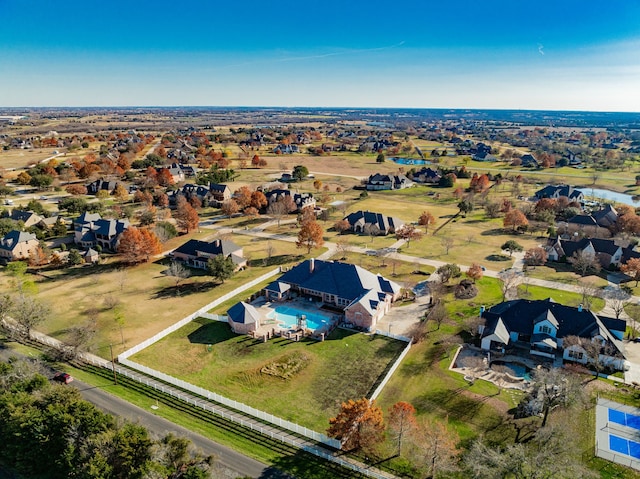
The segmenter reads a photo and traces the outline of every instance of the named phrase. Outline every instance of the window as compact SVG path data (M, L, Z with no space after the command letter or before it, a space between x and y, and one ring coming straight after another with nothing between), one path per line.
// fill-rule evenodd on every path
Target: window
M550 334L552 333L552 329L548 326L546 325L544 325L540 327L540 332L546 334Z
M584 354L582 351L570 350L569 351L568 356L570 357L569 358L577 360L582 360L584 356Z

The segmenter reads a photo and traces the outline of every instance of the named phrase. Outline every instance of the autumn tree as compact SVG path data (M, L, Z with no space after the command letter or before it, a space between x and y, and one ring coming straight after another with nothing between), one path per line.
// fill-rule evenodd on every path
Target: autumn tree
M524 259L524 263L528 266L539 266L544 265L547 261L548 255L545 249L541 247L535 247L529 249L525 252Z
M425 230L425 235L426 233L427 235L429 226L435 223L435 218L431 213L427 211L423 211L418 220L418 224L421 226L424 226Z
M313 184L314 188L318 191L321 189L323 184L321 180L317 179L313 181Z
M521 252L524 248L518 243L514 240L507 240L501 247L501 249L509 252L511 258L513 252Z
M117 250L125 262L131 264L146 262L150 260L153 256L159 254L162 249L160 241L153 231L146 228L129 227L121 234Z
M66 191L70 194L75 196L82 195L86 195L88 192L87 188L83 185L77 184L73 184L66 187Z
M176 209L174 213L174 217L179 228L186 230L187 234L192 230L197 228L199 224L199 217L197 211L188 202L183 196L178 196Z
M113 193L114 197L120 201L125 201L128 197L128 192L126 188L120 183L118 183L115 188Z
M323 235L323 230L319 223L314 218L303 222L301 226L296 244L298 248L307 247L307 253L309 253L313 247L320 247L324 244Z
M396 238L401 239L406 241L407 245L409 245L411 240L418 240L422 237L422 233L416 229L414 225L410 224L405 224L396 230Z
M414 432L417 424L415 415L416 411L412 405L406 402L396 402L389 410L388 415L388 430L392 439L397 442L397 454L398 456L402 455L402 448L403 440Z
M240 208L239 204L233 199L226 199L222 204L221 209L222 213L230 218L233 215L239 212Z
M268 202L263 192L259 191L256 191L252 192L251 197L250 206L255 208L258 210L260 210L266 206Z
M350 223L349 223L345 218L334 223L334 230L339 233L342 234L350 229L351 227Z
M243 211L244 215L250 218L255 218L259 216L259 211L255 207L249 206Z
M621 271L637 283L634 285L637 287L640 280L640 258L631 258L621 265Z
M503 220L503 224L504 228L511 228L514 232L521 229L525 228L529 223L526 217L523 212L517 209L512 209L505 213L505 216Z
M332 437L341 441L341 448L346 451L367 449L383 440L384 426L382 409L377 406L374 401L369 401L366 397L356 401L352 400L342 403L340 411L337 416L329 420L330 426L327 431L328 436Z
M247 186L243 186L236 190L234 194L234 199L238 206L240 210L244 210L246 208L251 205L252 193L251 189Z
M158 172L156 176L156 180L159 186L165 187L169 187L175 183L173 176L168 168L161 168Z
M259 167L261 159L260 159L259 155L255 154L252 158L251 162L252 166L257 167Z
M467 277L475 282L483 277L483 271L482 266L476 263L472 263L472 264L468 269L465 274Z
M416 465L421 473L421 477L431 478L446 477L457 470L459 457L462 451L457 446L460 440L456 432L449 431L445 423L438 421L427 421L417 426L413 438L410 451L411 462Z

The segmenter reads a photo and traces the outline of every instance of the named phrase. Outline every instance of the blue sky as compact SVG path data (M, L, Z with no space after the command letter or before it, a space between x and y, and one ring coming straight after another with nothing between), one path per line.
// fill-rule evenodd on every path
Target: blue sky
M484 0L382 2L378 1L201 1L85 1L0 0L0 106L116 106L139 105L304 106L546 109L617 111L640 111L640 2L633 0L584 1L568 0L540 0L536 2Z

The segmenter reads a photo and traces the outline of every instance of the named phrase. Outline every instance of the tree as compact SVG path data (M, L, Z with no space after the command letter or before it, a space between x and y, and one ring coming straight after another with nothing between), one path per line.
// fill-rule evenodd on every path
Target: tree
M441 283L447 283L451 278L455 278L461 276L461 271L459 267L455 264L446 264L439 267L436 272L440 278Z
M13 301L13 305L11 309L11 315L16 322L18 327L18 334L26 338L30 338L32 329L39 324L46 320L50 316L51 310L47 305L36 298L23 294L19 294Z
M31 175L24 171L17 175L17 182L22 185L26 185L30 184L31 179Z
M255 154L252 158L251 162L252 166L257 167L259 167L261 159L260 159L259 155Z
M252 192L251 197L250 206L255 208L258 210L260 210L266 206L268 202L263 192L259 191L256 191Z
M352 400L342 403L340 411L337 416L329 420L330 426L327 431L328 436L335 438L341 441L341 448L346 451L367 449L378 443L382 440L384 429L383 414L381 408L375 405L375 401L369 401L366 397L356 401Z
M490 201L485 204L484 208L486 213L489 218L495 218L499 217L501 205L497 202L492 202Z
M385 161L385 155L383 153L379 153L376 158L376 162L379 163L384 163Z
M640 258L631 258L621 265L621 271L637 283L634 285L637 287L640 280Z
M342 234L350 229L351 227L350 223L345 219L342 219L334 223L334 230L339 233Z
M292 176L296 181L300 181L304 179L308 176L309 172L307 167L303 165L295 165L292 171Z
M528 266L539 266L544 265L547 261L548 255L544 248L538 247L528 249L525 253L524 258L524 264Z
M410 224L405 224L396 230L396 238L404 240L408 243L406 244L409 245L411 240L418 240L422 237L422 233L416 229L414 225Z
M315 179L313 183L314 188L319 192L323 185L322 181L318 179Z
M473 263L469 268L465 274L467 277L475 282L483 277L483 273L482 266L476 263Z
M61 217L57 217L56 221L52 227L52 232L53 236L66 236L68 229L66 224L62 221Z
M435 223L435 218L431 213L427 211L423 211L418 220L418 224L421 226L424 226L425 230L425 234L427 234L429 226Z
M510 253L510 257L512 256L513 252L518 252L523 251L523 247L518 243L514 240L508 240L508 241L504 243L501 247L502 250L506 250Z
M464 216L473 210L474 207L472 202L468 200L463 200L459 202L457 206L460 212Z
M166 271L167 276L173 277L175 283L175 287L178 288L181 282L182 282L191 276L191 271L182 264L182 262L177 261L173 260L169 266Z
M160 241L163 243L177 236L178 232L175 225L172 223L167 221L163 221L157 223L154 228L154 232Z
M388 429L393 440L397 441L397 455L402 456L402 446L403 440L414 432L417 425L415 416L416 410L410 403L400 401L396 403L389 409L388 416Z
M259 216L259 211L255 208L251 206L245 209L243 213L244 213L244 215L250 218L255 218Z
M37 189L42 190L49 188L53 182L53 176L46 174L36 174L31 177L29 184Z
M450 250L454 245L454 239L450 237L442 237L440 241L441 245L445 248L445 254L448 255Z
M622 289L617 287L606 292L605 298L606 298L608 306L613 310L616 319L619 319L621 314L624 312L624 307L625 303L631 299L630 295Z
M289 209L284 200L284 197L274 202L270 203L266 210L267 214L275 218L277 221L278 228L280 225L281 219L289 213Z
M457 469L458 459L461 452L456 446L460 439L455 432L449 431L444 423L437 421L429 421L419 425L416 429L412 443L411 454L411 462L417 466L421 473L421 477L431 478L442 477L446 477Z
M502 294L502 301L504 302L513 292L515 288L520 281L520 273L513 269L509 269L499 273L498 277L502 282L501 288Z
M503 222L504 228L511 228L514 232L528 226L529 222L523 212L517 209L516 209L512 209L506 212Z
M234 194L234 199L238 206L240 210L244 210L246 208L251 205L252 193L251 189L247 186L243 186L236 190Z
M596 273L601 270L601 266L596 255L590 251L579 250L574 253L568 260L573 266L574 270L580 274L581 276L585 276L588 272Z
M129 194L126 188L120 183L118 183L115 188L113 193L115 198L120 201L124 201L128 198Z
M156 182L157 180L159 186L164 187L169 187L175 183L173 176L168 168L161 168L158 172L156 178Z
M177 206L174 213L174 217L179 228L186 230L187 234L192 230L197 228L199 224L199 217L197 211L187 201L183 196L179 196L177 202Z
M220 254L210 258L207 262L207 270L209 274L222 283L223 283L232 276L235 271L235 264L230 256L226 257Z
M233 199L226 199L222 204L221 209L222 213L230 218L230 217L239 212L240 208L238 203Z
M306 221L304 221L298 234L298 238L296 244L298 248L307 247L307 253L309 253L313 247L320 247L324 244L323 235L323 230L319 223L313 219Z
M135 264L149 261L153 256L158 254L162 251L162 247L160 241L154 232L146 228L129 227L121 234L118 246L117 251L122 257L125 262L131 264Z

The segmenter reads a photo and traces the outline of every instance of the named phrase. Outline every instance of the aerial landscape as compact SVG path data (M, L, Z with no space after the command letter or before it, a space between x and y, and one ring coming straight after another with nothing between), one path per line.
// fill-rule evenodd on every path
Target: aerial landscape
M411 1L401 7L375 2L246 2L241 5L159 1L89 5L74 0L57 5L0 1L0 82L0 478L213 478L217 479L448 478L459 479L640 478L640 58L640 4L621 2L590 8L575 0L524 5L507 1L442 3Z

